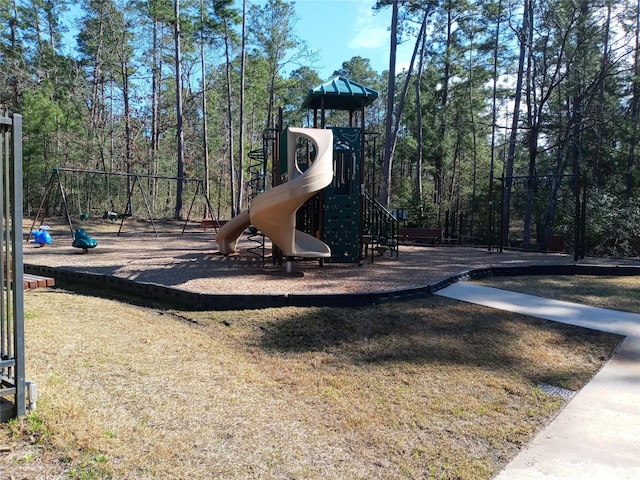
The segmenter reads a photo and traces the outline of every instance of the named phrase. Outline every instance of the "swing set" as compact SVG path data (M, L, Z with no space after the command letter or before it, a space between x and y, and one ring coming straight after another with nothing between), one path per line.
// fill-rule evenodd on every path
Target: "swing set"
M56 204L59 202L72 236L75 234L70 211L70 196L67 190L67 173L75 178L75 185L70 188L75 191L80 220L86 220L90 218L96 177L104 177L110 207L104 211L103 217L113 221L121 220L117 235L121 234L125 218L133 216L132 207L132 202L136 186L142 198L156 238L159 237L148 195L143 186L141 179L153 181L159 180L178 181L195 184L196 188L192 197L189 210L182 229L182 234L184 234L196 201L199 195L205 200L203 219L209 218L215 228L219 228L218 219L214 216L213 209L209 200L205 194L204 183L203 179L134 173L112 172L97 170L62 167L54 167L50 176L37 211L27 237L27 242L36 224L40 218L40 226L44 223L47 213L46 206L49 199L54 193L60 197L56 199ZM111 193L111 181L113 177L126 179L127 189L125 208L120 212L116 211ZM86 175L89 181L85 211L82 210L80 194L81 190L79 175Z

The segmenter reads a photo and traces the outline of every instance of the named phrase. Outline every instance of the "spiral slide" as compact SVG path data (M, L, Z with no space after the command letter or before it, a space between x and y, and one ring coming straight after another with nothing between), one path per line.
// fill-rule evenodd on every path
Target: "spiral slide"
M320 258L331 257L330 247L317 238L296 229L296 211L307 200L330 184L333 178L333 134L331 130L289 127L287 137L287 151L290 157L288 163L288 182L277 186L257 196L252 202L250 211L238 215L225 224L217 233L216 238L220 253L229 254L236 252L237 239L251 223L271 240L287 257ZM296 139L301 136L309 138L315 147L316 157L306 171L302 173L295 161Z
M218 244L219 252L225 255L229 255L235 253L238 238L250 224L250 215L248 211L238 214L222 226L218 231L216 235L216 241Z

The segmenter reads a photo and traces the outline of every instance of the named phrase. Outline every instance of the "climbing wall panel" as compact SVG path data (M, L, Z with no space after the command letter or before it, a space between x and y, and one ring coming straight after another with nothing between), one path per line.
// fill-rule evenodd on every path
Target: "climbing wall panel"
M325 198L325 208L324 217L325 221L324 232L324 241L331 247L332 255L327 261L337 263L350 263L360 261L359 254L359 198L354 198L343 196L335 196L327 195Z
M360 197L361 137L360 130L356 128L334 128L334 182L324 190L323 233L323 240L331 247L332 255L328 262L341 263L355 263L360 261Z

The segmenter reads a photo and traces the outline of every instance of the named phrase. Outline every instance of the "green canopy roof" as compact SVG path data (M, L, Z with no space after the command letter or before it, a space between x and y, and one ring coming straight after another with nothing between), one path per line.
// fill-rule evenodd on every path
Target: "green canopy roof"
M310 89L306 98L303 104L303 108L321 108L323 104L321 99L324 99L324 108L330 110L354 110L358 109L362 106L369 106L378 96L378 92L357 83L353 82L342 76L338 76L326 82Z

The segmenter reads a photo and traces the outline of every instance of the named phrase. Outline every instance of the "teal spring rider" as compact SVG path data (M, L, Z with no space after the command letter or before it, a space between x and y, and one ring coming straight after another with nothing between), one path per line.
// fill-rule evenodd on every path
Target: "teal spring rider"
M73 247L82 249L83 253L87 253L89 248L93 248L97 246L97 241L93 239L86 233L85 229L78 228L76 229L74 239L72 243Z

